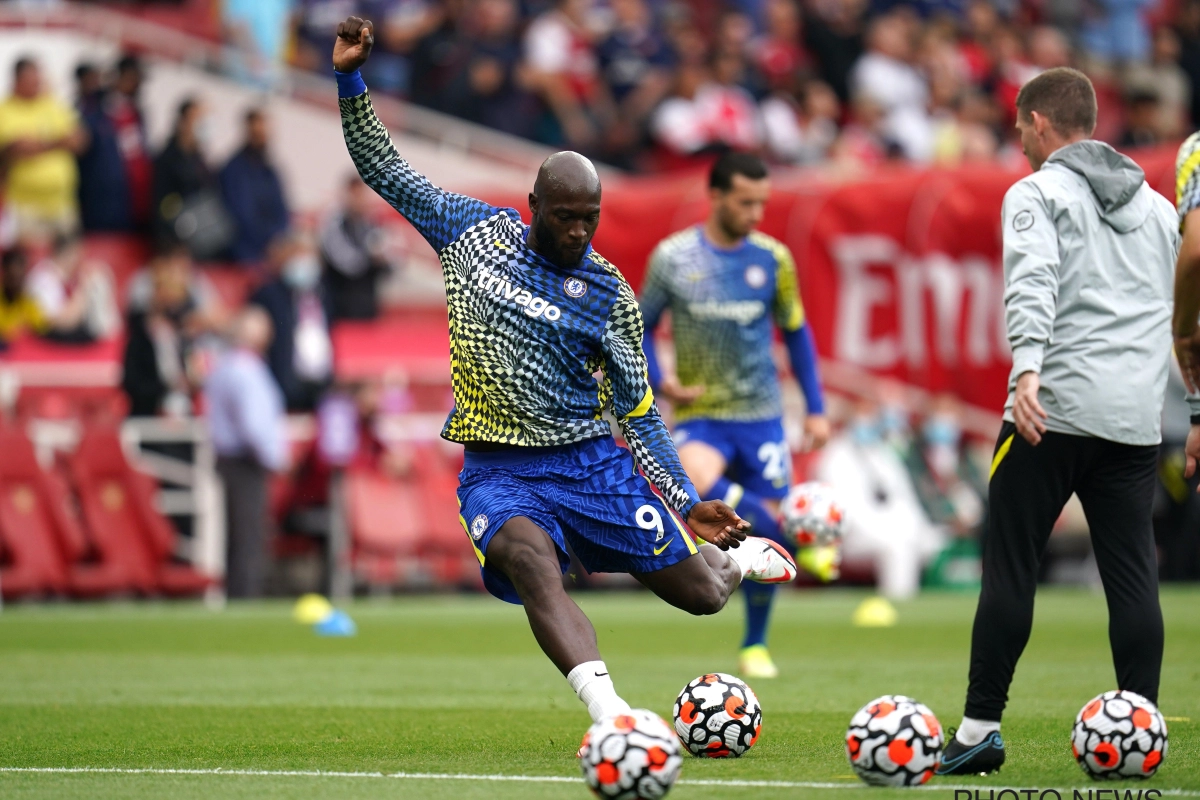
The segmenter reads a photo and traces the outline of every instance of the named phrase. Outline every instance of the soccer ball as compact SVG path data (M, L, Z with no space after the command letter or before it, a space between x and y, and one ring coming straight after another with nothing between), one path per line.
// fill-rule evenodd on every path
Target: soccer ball
M936 717L928 707L911 698L900 695L885 695L870 702L852 717L846 739L846 752L853 770L866 784L882 786L912 786L926 783L934 773L939 763L944 742L942 729Z
M1165 721L1153 703L1138 694L1123 690L1113 690L1094 697L1077 715L1071 737L1072 751L1083 771L1095 779L1148 778L1155 774L1167 754L1168 736Z
M757 698L749 686L734 676L722 673L712 673L698 677L686 685L677 698L673 710L675 730L681 742L694 756L714 758L739 757L747 752L756 742L761 730L762 711Z
M682 758L680 746L667 723L650 710L638 709L625 714L607 718L593 724L585 734L580 751L580 764L586 782L596 796L610 800L655 800L666 796L680 773Z
M783 533L797 547L805 547L813 545L827 546L839 542L843 534L845 513L832 487L821 482L806 482L793 487L781 504Z

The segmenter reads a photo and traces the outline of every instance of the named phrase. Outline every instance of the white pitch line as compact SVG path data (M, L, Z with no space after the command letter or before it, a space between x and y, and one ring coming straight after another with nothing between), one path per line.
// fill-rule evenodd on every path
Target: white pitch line
M212 768L204 769L170 768L62 767L0 767L0 773L165 775L275 777L362 778L381 779L538 783L582 783L582 778L555 776L447 773L326 771L320 770L263 770ZM862 789L871 788L857 782L846 783L737 779L680 779L676 785L739 788L828 789ZM1020 787L983 784L950 784L941 782L907 788L918 791L973 790L1003 791L1058 791L1066 797L1075 789L1083 790L1091 787ZM1179 797L1200 797L1200 790L1160 789L1162 796Z

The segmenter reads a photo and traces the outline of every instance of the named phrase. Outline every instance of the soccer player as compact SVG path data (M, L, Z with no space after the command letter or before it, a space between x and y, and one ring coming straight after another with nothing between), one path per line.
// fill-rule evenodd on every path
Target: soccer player
M790 556L771 541L745 535L747 524L724 502L701 502L687 477L655 405L641 347L643 324L633 293L616 268L593 251L590 242L600 219L601 186L593 165L577 153L559 152L543 162L528 200L533 224L524 225L517 211L440 190L402 160L375 114L359 71L373 45L373 24L352 16L339 25L333 54L345 140L362 179L411 222L439 254L447 292L454 404L441 435L466 446L458 493L464 529L472 541L488 591L506 601L523 604L534 636L596 720L627 711L600 656L594 627L563 589L568 541L588 571L626 571L670 604L693 614L716 614L743 580L789 581L797 570ZM618 447L601 413L607 406L617 418L630 451ZM675 509L702 541L699 548L666 505ZM662 491L666 503L650 490L651 481Z
M1200 133L1193 133L1180 147L1176 162L1176 205L1182 237L1176 268L1172 327L1175 339L1175 350L1189 394L1188 398L1192 426L1185 445L1186 461L1185 474L1189 479L1195 473L1197 461L1200 457Z
M770 190L767 168L756 155L729 152L715 162L709 176L710 211L707 220L664 239L652 254L639 301L646 323L645 346L651 383L657 393L675 402L676 423L675 440L683 467L703 498L723 500L751 523L753 532L789 547L779 528L779 504L791 486L791 454L784 434L779 382L771 350L776 326L780 330L808 406L804 426L811 447L821 447L829 437L813 339L799 296L793 257L785 245L755 229L761 221ZM745 584L747 623L739 661L742 675L752 678L773 678L779 674L766 646L769 617L777 586L770 584ZM652 334L666 309L670 309L677 364L673 373L659 368ZM827 571L834 566L827 559L822 566ZM821 577L821 568L809 567Z
M1158 597L1156 553L1151 518L1163 402L1171 347L1171 287L1179 239L1175 209L1145 183L1143 172L1133 161L1092 137L1097 111L1095 92L1086 75L1071 69L1055 67L1026 82L1017 96L1017 127L1033 173L1010 188L1003 203L1002 221L1007 333L1013 356L1009 395L991 469L987 534L983 542L982 588L974 624L965 717L944 752L939 774L975 774L995 771L1006 759L1000 724L1014 670L1030 634L1039 564L1054 523L1072 492L1079 497L1086 515L1109 610L1109 634L1118 686L1157 702L1163 647L1163 626Z

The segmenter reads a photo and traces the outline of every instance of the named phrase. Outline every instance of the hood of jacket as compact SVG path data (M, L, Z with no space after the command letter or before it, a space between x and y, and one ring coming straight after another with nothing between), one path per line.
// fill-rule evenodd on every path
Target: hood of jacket
M1145 181L1144 171L1131 159L1105 143L1094 140L1084 140L1063 147L1051 154L1044 166L1058 166L1076 174L1086 182L1102 218L1105 222L1118 231L1127 232L1140 226L1152 211L1148 198L1138 196Z

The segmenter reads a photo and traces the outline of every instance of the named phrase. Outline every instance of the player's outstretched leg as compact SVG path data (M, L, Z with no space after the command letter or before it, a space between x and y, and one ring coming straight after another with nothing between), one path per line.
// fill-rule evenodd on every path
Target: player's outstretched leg
M631 710L630 706L617 695L607 668L599 655L595 630L586 616L564 589L556 546L547 533L526 517L515 517L506 522L491 540L487 552L487 566L503 573L513 584L526 612L532 632L543 650L568 681L595 721Z
M723 608L732 594L744 579L765 583L784 583L795 579L797 570L794 560L783 548L767 539L748 537L739 547L724 551L715 546L704 544L699 549L699 553L663 569L646 573L632 573L635 578L669 604L695 615L715 614Z

